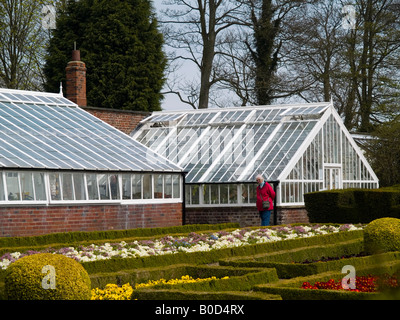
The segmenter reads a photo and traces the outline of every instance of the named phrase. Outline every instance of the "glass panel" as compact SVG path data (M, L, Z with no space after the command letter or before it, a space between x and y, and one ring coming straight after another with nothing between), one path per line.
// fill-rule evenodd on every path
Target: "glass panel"
M186 186L185 191L185 203L186 205L190 205L191 203L191 199L190 194L191 196L191 190L190 186Z
M100 198L102 200L110 200L109 183L107 174L99 174L98 177L99 188Z
M249 190L248 185L244 184L241 184L242 202L244 204L250 203L249 202Z
M198 185L192 185L190 186L191 190L191 204L199 204L199 192L200 186Z
M164 175L164 198L172 198L172 176L170 175Z
M251 203L256 203L257 197L257 189L256 191L257 185L255 184L250 184L249 186L250 202Z
M5 193L3 179L3 175L1 171L0 173L0 201L4 201L5 199Z
M203 186L202 184L203 190L203 203L206 204L210 204L210 185L206 184L204 184Z
M99 200L98 186L97 183L97 175L95 174L86 174L87 187L88 191L88 196L89 200Z
M138 174L133 174L132 177L132 199L142 199L142 175Z
M159 174L154 176L154 198L162 198L163 196L163 175Z
M58 173L51 173L49 174L50 190L51 200L61 200L61 188L60 177Z
M34 197L34 193L32 177L32 173L30 172L20 172L20 178L22 193L22 200L35 200Z
M219 184L220 192L220 204L227 204L228 202L228 184L221 184L220 186Z
M144 174L143 177L143 199L152 199L153 195L152 190L153 189L152 184L152 175L150 174Z
M72 174L70 173L64 173L62 177L62 199L65 200L74 200L73 190L72 179Z
M232 204L236 204L238 202L237 197L237 190L238 186L235 184L231 185L229 185L229 203Z
M129 174L122 174L122 199L130 199L132 198L131 194L132 192L132 188L131 175Z
M18 178L18 173L16 172L6 172L6 181L8 193L8 200L13 201L20 200L20 188Z
M119 200L121 199L120 194L119 183L119 179L118 175L114 174L110 175L109 174L109 179L111 194L111 199L115 200Z
M73 176L74 186L75 196L75 200L86 200L86 191L84 183L84 174L82 173L74 173Z
M181 193L180 186L181 188L180 179L180 175L172 175L173 193L173 198L179 198L181 197Z
M44 173L36 172L34 172L33 175L34 182L35 196L37 201L46 200L47 200L45 188L44 177Z
M211 204L218 204L220 203L219 198L219 186L214 184L211 184L210 187Z

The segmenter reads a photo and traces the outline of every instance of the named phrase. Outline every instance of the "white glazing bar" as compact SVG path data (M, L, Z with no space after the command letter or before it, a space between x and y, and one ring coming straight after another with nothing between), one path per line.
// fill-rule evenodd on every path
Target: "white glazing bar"
M225 155L232 145L240 136L247 125L243 124L239 129L234 136L230 140L225 147L222 152L220 152L218 156L213 161L211 165L199 180L199 182L203 182L207 181L206 179L210 173L219 162ZM222 165L224 164L219 164Z
M246 176L248 176L248 172L254 165L254 164L262 154L263 153L265 149L275 137L277 133L281 128L283 123L279 123L275 129L271 134L269 138L268 138L260 149L254 157L243 171L243 173L239 176L238 181L243 181Z

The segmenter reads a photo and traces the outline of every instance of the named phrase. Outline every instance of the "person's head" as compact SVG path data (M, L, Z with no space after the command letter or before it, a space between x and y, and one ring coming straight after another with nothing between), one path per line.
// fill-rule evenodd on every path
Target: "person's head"
M256 178L256 182L259 184L263 183L264 179L261 175L257 175Z

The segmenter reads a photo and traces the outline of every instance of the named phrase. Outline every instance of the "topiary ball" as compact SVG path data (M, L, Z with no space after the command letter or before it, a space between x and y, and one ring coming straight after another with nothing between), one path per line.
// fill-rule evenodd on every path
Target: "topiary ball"
M87 271L75 260L59 254L40 253L21 258L13 263L7 268L5 278L5 291L8 299L13 300L88 300L91 296L91 282Z
M364 232L364 241L365 251L370 254L385 252L396 251L400 251L400 219L392 218L381 218L372 221L365 227Z

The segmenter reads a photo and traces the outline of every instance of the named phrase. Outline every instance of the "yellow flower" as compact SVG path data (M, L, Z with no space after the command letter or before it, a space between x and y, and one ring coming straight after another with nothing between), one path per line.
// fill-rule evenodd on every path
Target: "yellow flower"
M115 284L107 284L104 289L95 288L91 290L92 295L90 300L128 300L130 299L134 289L132 287L128 282L120 287ZM199 278L195 279L189 275L185 275L178 279L172 279L167 281L166 279L152 280L147 281L149 282L135 284L135 289L150 287L165 284L169 285L191 283L207 281L216 280L218 279L214 276L207 278ZM227 276L220 279L229 279L229 277Z

